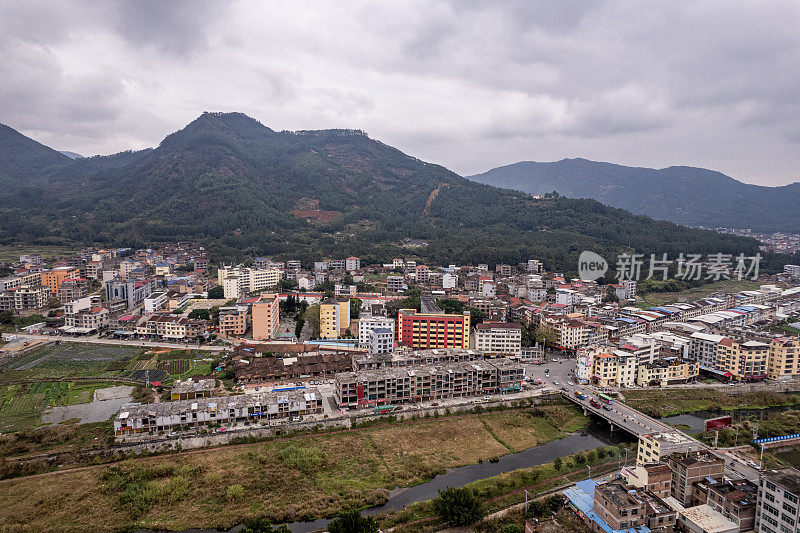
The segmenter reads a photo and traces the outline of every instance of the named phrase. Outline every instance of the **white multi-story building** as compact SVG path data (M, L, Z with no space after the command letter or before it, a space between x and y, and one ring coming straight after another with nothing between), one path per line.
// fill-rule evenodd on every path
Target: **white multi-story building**
M167 291L158 291L153 293L152 293L144 299L144 312L152 314L164 307L168 300Z
M796 278L800 279L800 265L784 265L784 273L792 276Z
M449 273L444 273L442 276L442 289L453 289L457 286L458 278L457 274Z
M377 329L388 329L391 333L391 339L389 345L393 350L394 340L395 320L392 318L381 317L372 317L360 318L358 322L359 333L358 331L359 346L363 348L370 348L371 340L370 332Z
M720 343L725 337L721 335L710 334L701 332L695 332L690 335L690 341L688 357L690 360L695 361L702 367L712 369L719 368L718 353Z
M371 329L368 334L369 338L369 344L368 348L370 353L378 354L383 353L391 353L394 349L394 333L392 329L386 328L378 328L374 329Z
M755 531L761 533L792 533L797 531L800 524L800 471L794 468L784 468L784 469L761 471L759 475L759 484L755 522Z
M476 325L475 330L475 347L489 355L495 356L504 355L518 355L521 351L521 336L522 328L521 324L513 323L489 322L484 322Z
M348 257L345 261L345 269L349 272L355 271L360 269L360 259L357 257Z
M218 270L218 283L223 286L225 299L237 298L248 293L257 291L277 285L284 276L284 271L278 268L258 269L252 269L239 266L235 267L223 267Z

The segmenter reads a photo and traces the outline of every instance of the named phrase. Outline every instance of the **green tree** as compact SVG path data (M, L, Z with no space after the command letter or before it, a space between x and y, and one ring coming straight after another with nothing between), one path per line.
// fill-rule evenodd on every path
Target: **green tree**
M620 301L613 286L607 285L606 293L603 297L603 302L611 302L615 303Z
M244 520L244 527L241 531L241 533L290 533L288 526L284 524L279 526L277 529L274 529L269 521L263 518Z
M303 314L305 321L311 329L312 337L315 338L319 338L320 334L320 304L316 303L307 308Z
M208 294L208 299L220 299L224 298L224 291L223 287L218 285L209 289Z
M550 326L545 324L541 324L534 329L533 338L536 342L551 346L555 345L557 340L557 336L555 330Z
M328 531L331 533L376 533L380 530L377 520L370 516L362 516L357 510L351 510L340 514L328 524Z
M302 333L303 328L305 323L305 319L301 316L298 320L296 324L295 331L295 337L300 338Z
M480 323L484 321L485 316L483 312L476 308L470 306L469 310L471 317L471 325L473 326Z
M188 314L188 318L193 319L203 319L208 320L211 318L210 313L208 309L204 309L198 308L199 309L194 309Z
M360 315L361 306L362 302L359 298L350 298L350 316L351 320L354 319L358 319Z
M434 511L447 523L453 525L470 525L482 519L486 514L481 501L470 488L465 487L459 488L449 487L443 491L439 490L439 494L433 501Z
M556 471L560 471L561 470L563 465L563 461L561 457L556 457L554 460L553 464Z
M8 310L0 312L0 323L4 324L8 324L12 323L14 316L14 312L10 310Z
M62 306L62 303L60 299L52 297L51 296L48 300L47 306L51 308L57 308Z

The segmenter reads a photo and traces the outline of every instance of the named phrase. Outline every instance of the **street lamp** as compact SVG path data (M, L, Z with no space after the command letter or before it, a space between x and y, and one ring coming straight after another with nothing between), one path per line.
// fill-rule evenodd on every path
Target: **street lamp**
M525 513L527 516L528 508L528 490L524 490L525 494Z
M589 465L587 465L587 467L589 471L589 479L591 479L591 466Z

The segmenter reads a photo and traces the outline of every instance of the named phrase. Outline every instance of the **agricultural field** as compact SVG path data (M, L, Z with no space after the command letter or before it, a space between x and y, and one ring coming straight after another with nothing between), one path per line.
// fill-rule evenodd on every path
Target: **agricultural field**
M34 530L63 529L103 531L130 528L179 530L189 528L230 527L246 518L263 516L277 523L336 514L342 510L382 503L391 488L422 483L445 469L488 460L528 445L564 436L587 422L576 409L559 405L519 410L531 413L512 418L507 411L413 420L331 433L274 439L266 442L204 450L183 454L132 459L116 464L0 481L0 521L12 528L23 525ZM494 435L503 435L503 445Z
M738 291L759 289L760 282L745 279L741 280L731 279L707 284L699 287L677 292L654 292L640 295L643 301L636 303L636 307L645 308L679 302L688 302L707 297L716 292L733 292Z
M91 402L96 389L112 386L108 383L40 382L0 386L0 432L7 433L39 425L45 409L51 407L72 405Z
M140 380L157 380L167 385L175 380L211 373L212 362L204 360L208 355L204 352L188 350L147 350L142 348L118 345L96 345L77 343L63 343L48 346L35 350L11 361L0 370L0 432L11 432L40 425L43 413L48 408L88 403L92 401L95 389L111 386L108 379Z
M72 247L60 246L15 245L5 246L0 247L0 262L18 262L20 255L27 254L40 254L46 263L60 257L75 255L76 249Z

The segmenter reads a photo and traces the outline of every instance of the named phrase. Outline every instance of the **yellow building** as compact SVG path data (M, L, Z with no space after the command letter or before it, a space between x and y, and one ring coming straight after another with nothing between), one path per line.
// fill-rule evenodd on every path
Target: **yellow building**
M339 338L342 332L346 331L349 327L350 323L350 299L340 299L328 298L321 303L320 308L320 337L324 339L332 339Z
M767 367L767 377L771 380L780 381L794 379L800 377L800 339L796 338L776 338L770 343Z
M743 341L726 338L719 342L717 358L718 362L718 369L724 372L730 372L735 378L743 380L753 380L765 378L767 371L767 362L771 345L757 341Z
M252 318L253 340L270 340L274 339L277 333L279 325L279 300L277 295L264 295L256 302L252 303Z
M57 267L50 270L45 270L40 273L41 279L41 284L47 287L52 297L57 297L59 293L60 287L65 279L78 278L80 277L80 272L78 268L65 266L61 267Z
M654 386L663 386L675 383L685 383L697 378L699 371L699 367L696 362L686 361L680 359L666 358L652 363L640 365L637 370L636 385L641 387Z
M611 352L602 353L593 355L593 373L591 382L604 387L612 387L627 388L634 385L636 377L636 370L637 358L633 355L621 350L615 350Z

